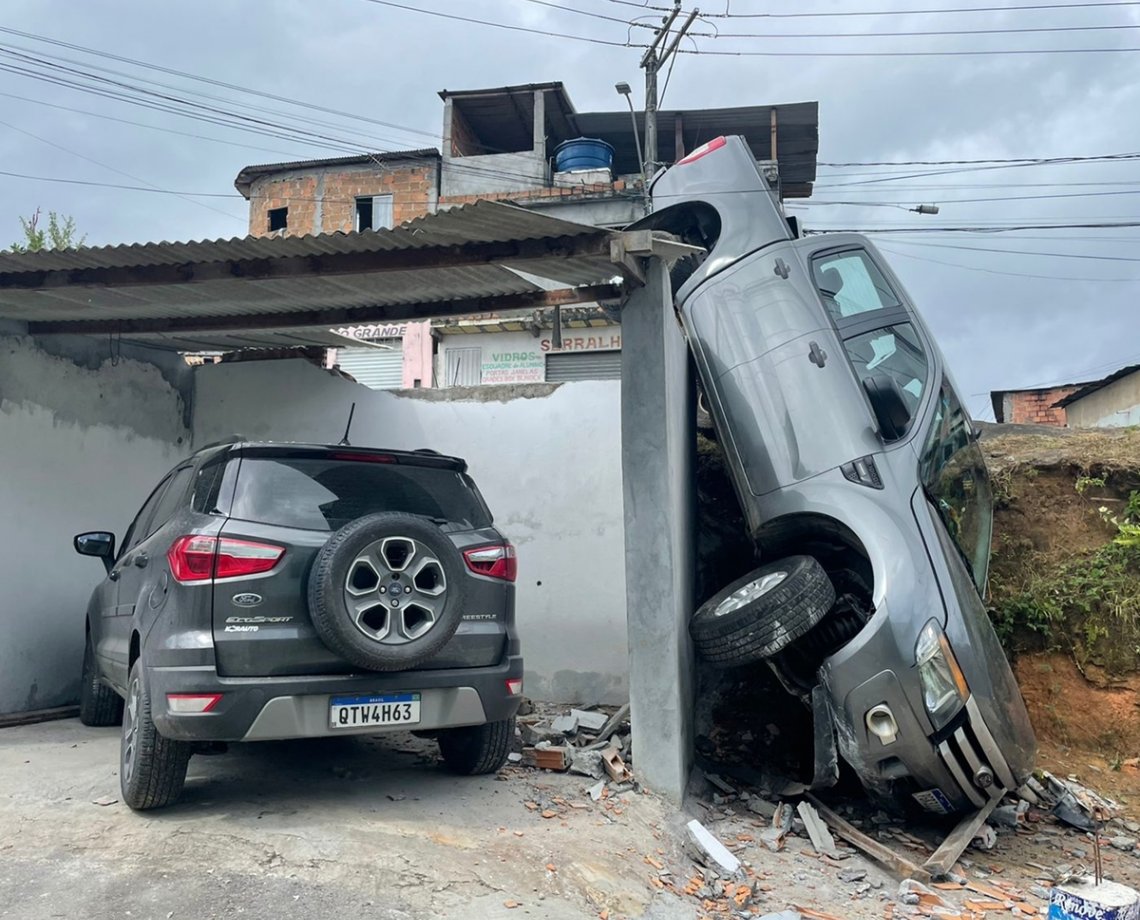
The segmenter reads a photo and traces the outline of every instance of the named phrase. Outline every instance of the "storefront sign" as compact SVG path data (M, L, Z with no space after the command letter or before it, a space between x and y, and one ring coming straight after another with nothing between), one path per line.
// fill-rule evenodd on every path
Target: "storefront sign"
M586 335L580 334L583 330L564 330L561 349L555 349L550 336L544 336L540 341L541 352L562 351L562 352L575 351L621 350L621 334L607 332L603 328Z
M403 338L407 331L407 323L401 324L375 324L340 328L333 330L336 334L348 337L369 340L378 339Z
M545 363L543 355L538 351L520 351L494 350L484 347L481 369L481 383L486 384L497 384L543 382L545 378Z

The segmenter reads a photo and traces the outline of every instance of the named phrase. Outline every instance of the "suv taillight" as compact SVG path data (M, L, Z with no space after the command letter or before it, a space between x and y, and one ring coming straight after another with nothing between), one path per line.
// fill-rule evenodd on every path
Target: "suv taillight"
M199 535L179 537L166 553L173 577L181 583L208 581L214 579L241 577L268 572L274 568L285 552L285 548L276 545L226 538Z
M463 555L468 568L476 574L512 582L516 580L517 562L514 546L507 544L465 550Z

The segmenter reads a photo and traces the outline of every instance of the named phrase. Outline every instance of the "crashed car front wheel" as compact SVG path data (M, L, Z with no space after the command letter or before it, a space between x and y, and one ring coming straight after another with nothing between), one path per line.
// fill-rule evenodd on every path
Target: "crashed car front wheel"
M695 613L690 623L690 631L699 654L709 662L722 667L737 666L770 658L806 634L825 618L835 601L835 590L827 574L817 560L809 556L794 556L769 563L727 586L703 604Z

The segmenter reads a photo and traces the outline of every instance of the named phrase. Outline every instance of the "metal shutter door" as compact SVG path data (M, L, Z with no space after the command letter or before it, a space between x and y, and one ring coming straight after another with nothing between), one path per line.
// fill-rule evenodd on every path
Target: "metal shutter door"
M547 382L563 382L587 380L621 379L621 351L610 351L551 353L546 355L545 377Z
M361 384L374 389L394 389L402 387L403 375L403 356L401 343L387 348L366 347L338 349L337 363L341 370L350 375Z
M481 384L481 373L482 351L481 346L449 347L445 352L446 359L444 387L459 386L476 386Z

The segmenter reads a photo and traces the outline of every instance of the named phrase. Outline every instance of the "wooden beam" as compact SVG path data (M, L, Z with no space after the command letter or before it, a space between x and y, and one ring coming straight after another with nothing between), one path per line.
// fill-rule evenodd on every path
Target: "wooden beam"
M377 273L524 262L555 257L609 256L610 230L594 234L405 249L352 252L136 266L99 267L71 270L10 272L0 273L0 290L35 290L85 286L108 287L191 283L231 279L270 280L298 277L326 277L346 274Z
M770 159L774 162L778 162L778 127L777 108L773 106L770 112Z
M683 135L683 121L681 113L679 111L674 117L675 162L681 160L685 155L685 149Z
M1005 790L993 790L989 799L982 808L962 819L933 854L923 863L924 867L932 876L937 877L948 875L955 863L993 811L1004 794Z
M835 833L881 864L886 866L903 878L907 877L923 882L931 881L931 874L922 867L860 831L825 805L813 795L807 793L806 797Z
M96 335L117 333L127 335L197 332L247 331L297 327L330 327L394 320L411 320L583 303L620 299L624 294L623 286L616 284L603 284L583 287L431 302L351 308L335 308L271 313L216 316L186 316L162 318L34 322L28 323L28 335L70 334Z

